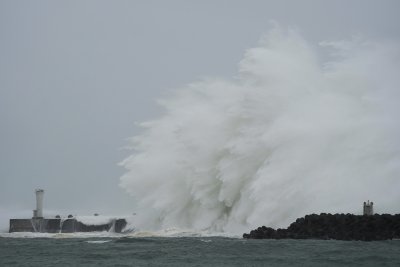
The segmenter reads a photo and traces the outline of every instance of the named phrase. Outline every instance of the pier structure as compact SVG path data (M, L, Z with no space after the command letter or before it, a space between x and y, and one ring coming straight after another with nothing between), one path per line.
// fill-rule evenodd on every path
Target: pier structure
M33 217L30 219L10 219L9 232L30 232L53 233L64 233L83 232L106 231L121 233L127 224L126 218L111 218L106 222L98 224L86 224L69 214L67 218L62 218L58 215L53 218L45 218L43 214L43 203L44 189L35 189L36 199L36 208L33 212Z

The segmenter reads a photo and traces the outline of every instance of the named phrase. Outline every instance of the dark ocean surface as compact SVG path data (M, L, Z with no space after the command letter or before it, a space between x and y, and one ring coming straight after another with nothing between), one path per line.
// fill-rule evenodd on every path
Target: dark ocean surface
M236 238L208 237L130 237L110 238L106 237L92 238L18 238L0 237L0 266L400 266L400 240L365 242L357 241L311 240L247 240Z

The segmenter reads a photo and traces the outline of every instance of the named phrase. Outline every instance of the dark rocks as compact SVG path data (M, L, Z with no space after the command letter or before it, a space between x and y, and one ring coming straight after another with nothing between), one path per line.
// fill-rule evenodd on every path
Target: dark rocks
M243 234L243 238L262 239L325 239L348 240L360 240L364 241L385 240L396 238L400 238L400 214L393 215L387 214L377 214L369 216L364 215L342 214L330 214L322 213L319 215L315 214L307 215L303 218L299 218L286 229L275 229L263 226L251 231L249 234Z

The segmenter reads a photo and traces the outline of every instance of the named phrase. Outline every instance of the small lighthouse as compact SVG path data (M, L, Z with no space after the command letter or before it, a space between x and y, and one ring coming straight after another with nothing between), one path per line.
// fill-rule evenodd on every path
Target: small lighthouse
M369 202L369 199L368 202L364 202L363 207L363 215L372 215L374 214L373 209L373 202Z
M43 200L44 190L42 189L37 189L35 190L36 196L36 208L37 209L33 210L33 218L35 219L39 219L43 218Z

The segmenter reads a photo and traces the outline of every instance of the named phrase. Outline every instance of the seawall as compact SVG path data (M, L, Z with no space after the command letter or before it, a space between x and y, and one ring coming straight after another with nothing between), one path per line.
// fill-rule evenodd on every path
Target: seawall
M88 225L83 223L79 221L74 218L63 219L57 218L51 219L39 218L37 219L10 219L10 223L9 232L30 232L53 233L64 233L85 232L110 231L118 233L122 232L127 223L125 219L114 219L105 224L92 225Z

